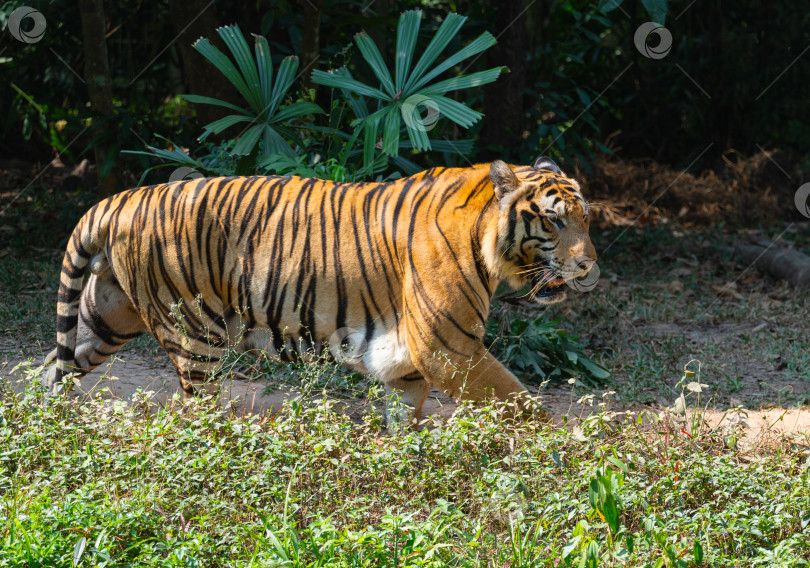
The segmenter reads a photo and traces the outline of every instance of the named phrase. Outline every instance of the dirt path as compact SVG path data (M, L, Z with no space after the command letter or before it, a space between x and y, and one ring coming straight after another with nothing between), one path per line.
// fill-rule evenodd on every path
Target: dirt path
M119 358L85 376L73 390L73 396L89 395L107 389L102 395L111 399L129 401L138 390L153 392L152 401L163 406L176 395L181 397L181 389L173 369L162 356L151 356L136 352L122 353ZM731 410L707 410L702 414L706 425L726 436L736 436L740 446L749 448L778 439L786 439L795 443L810 445L810 408L773 408L754 410L739 407ZM277 411L285 401L299 394L296 390L273 390L266 392L266 381L230 378L223 381L219 404L233 403L234 412L260 413ZM544 389L542 395L543 404L551 413L556 424L570 427L599 409L600 397L593 396L581 403L571 399L570 390L559 386ZM423 417L450 417L457 408L455 401L433 388L423 410ZM11 377L17 391L22 390L24 382L23 372L13 370L19 361L13 359L7 363L0 362L0 376ZM350 414L358 413L366 401L336 398L335 402ZM646 407L621 410L661 412L662 407ZM572 419L564 420L566 414Z
M89 395L107 389L105 396L114 399L128 401L139 390L153 392L152 399L155 403L163 405L173 397L182 393L176 374L165 357L148 355L136 352L123 352L111 363L98 368L81 379L72 392L73 396ZM229 378L223 381L220 402L225 405L232 400L237 411L245 410L255 414L279 409L283 403L299 391L282 389L265 392L268 385L266 381ZM569 411L571 405L570 392L560 387L544 389L543 404L561 424L561 415ZM458 407L453 400L434 388L430 393L423 409L423 416L449 417ZM13 358L5 364L0 359L0 376L7 376L21 360ZM17 378L15 390L20 391L22 387L22 374L18 372L12 374Z

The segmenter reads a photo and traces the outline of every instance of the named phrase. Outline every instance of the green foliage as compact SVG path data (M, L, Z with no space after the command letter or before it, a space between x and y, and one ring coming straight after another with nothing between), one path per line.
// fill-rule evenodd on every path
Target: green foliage
M525 13L526 43L519 48L526 53L524 127L501 149L477 144L517 163L530 163L540 152L586 164L599 154L620 148L626 158L648 158L684 167L710 142L716 142L702 165L713 166L727 148L751 154L761 147L785 151L779 161L788 172L790 163L810 165L809 107L802 91L810 60L799 54L810 38L807 13L797 13L793 2L776 0L764 11L756 1L725 5L721 19L687 1L572 0L530 4ZM391 105L405 106L406 95L388 87L407 85L422 57L450 28L444 16L450 4L421 2L422 22L409 14L395 36L398 16L377 6L362 12L350 2L336 1L322 6L319 63L339 67L366 92L336 101L339 120L334 120L321 89L317 101L331 116L303 114L288 122L273 121L266 111L281 74L280 95L296 62L282 57L301 52L304 14L291 2L230 4L217 11L222 23L242 22L242 32L262 33L269 41L244 39L233 28L221 54L205 39L197 46L232 79L246 101L231 108L225 123L212 123L236 140L216 142L240 152L258 148L255 155L234 153L232 171L268 171L256 165L265 146L286 154L308 154L305 165L334 159L351 173L365 167L362 178L391 175L394 169L406 174L431 164L462 163L453 154L415 155L402 141L422 152L425 143L438 152L434 141L458 137L461 127L452 119L457 97L448 92L448 107L414 99L415 111L397 116ZM158 146L156 134L169 138L199 157L195 140L201 129L175 101L186 63L165 49L188 22L178 21L166 3L153 5L127 0L104 6L110 34L107 40L115 109L108 117L97 116L87 104L80 13L65 0L13 0L0 6L0 28L6 29L10 13L23 4L42 11L49 25L40 42L26 45L5 34L4 52L0 54L3 155L10 158L47 162L57 152L64 163L72 165L102 141L111 149L98 166L104 174L115 162L127 174L149 167L145 156L122 159L118 149ZM661 60L648 60L633 45L635 28L646 19L668 24L674 40L671 53ZM464 4L465 31L476 37L486 30L496 33L497 2ZM313 104L312 92L297 96L295 80L274 112L304 113L302 106L287 110L284 105ZM459 104L475 110L481 102L481 90L471 90ZM444 50L451 54L466 48L457 33ZM366 29L354 42L361 55L352 60L351 31ZM269 68L273 74L269 93L261 89ZM304 129L314 121L335 133ZM522 35L505 33L499 40L507 44ZM365 114L348 103L366 105ZM471 163L482 158L465 152ZM202 99L222 107L222 100ZM100 127L84 129L94 119ZM277 61L269 64L270 47ZM477 137L475 124L467 137ZM349 140L358 127L361 135Z
M432 428L389 435L382 431L373 403L350 419L319 393L287 402L282 410L262 417L220 408L209 399L149 408L150 394L139 392L131 400L42 398L42 392L30 383L23 391L4 379L0 384L0 567L47 566L285 566L392 567L495 566L567 567L806 566L810 496L805 449L766 452L744 461L708 436L701 440L672 432L662 437L664 424L648 413L649 430L639 430L640 415L578 440L567 430L534 422L508 423L495 407L465 408ZM30 380L39 371L26 363L17 370Z
M238 26L218 27L217 32L230 50L237 66L204 37L194 43L194 48L216 67L237 90L249 105L249 110L221 100L197 95L183 95L190 102L221 106L239 113L226 116L205 126L205 133L199 138L203 140L210 134L218 134L236 124L245 127L232 151L235 155L248 157L237 166L237 173L253 173L258 152L258 145L261 140L261 155L282 154L293 158L295 154L284 138L303 144L294 132L294 120L306 115L323 114L323 110L312 102L300 100L282 108L282 104L296 77L299 58L292 56L283 59L275 73L267 40L261 36L255 36L254 50L255 60Z
M542 317L529 320L510 314L510 319L503 323L491 318L487 326L486 344L492 346L493 353L514 372L534 382L575 378L594 384L603 383L610 375L609 371L585 355L578 343L578 338L560 327L561 319L556 319L545 322Z
M426 133L441 114L463 128L468 128L477 122L483 115L460 102L445 96L447 92L478 87L496 80L503 68L499 67L475 73L432 82L453 67L493 46L497 40L488 32L484 32L469 44L434 67L435 62L459 32L467 18L454 13L448 14L412 69L411 67L417 51L417 41L422 15L421 10L410 10L401 15L397 30L396 54L393 78L377 46L365 32L355 35L355 43L380 84L379 88L358 81L345 71L328 73L316 69L312 75L313 82L342 90L350 102L356 117L356 132L364 132L364 168L370 173L375 158L378 134L382 134L382 153L392 157L398 156L403 122L412 148L418 151L432 150L432 142ZM370 111L364 97L377 101L377 110ZM428 121L421 116L420 108L427 109Z
M268 43L262 36L255 36L255 61L238 26L227 26L217 30L231 52L236 64L205 39L199 40L194 47L216 66L247 102L247 109L222 100L194 95L183 95L188 102L218 105L237 112L207 125L201 139L235 126L245 128L231 148L232 155L241 156L234 170L229 162L206 163L178 150L159 150L149 146L149 152L175 166L186 166L216 174L233 173L239 175L270 172L291 175L324 177L340 181L353 181L385 173L390 159L396 167L410 175L422 169L401 154L400 150L423 152L433 150L449 153L466 154L472 151L472 141L431 140L427 135L441 115L463 128L469 128L483 116L463 103L445 96L450 92L478 87L496 80L502 67L438 80L460 63L483 52L495 43L495 38L485 31L468 45L435 65L436 61L458 34L467 18L449 13L415 64L422 13L419 9L402 13L397 31L397 53L392 74L388 69L378 48L367 34L361 33L354 38L359 50L381 85L379 89L355 79L346 67L328 73L316 70L312 76L314 82L338 89L342 100L333 105L327 125L319 125L308 119L324 112L320 107L307 100L298 100L283 108L282 104L292 87L298 65L297 58L288 56L280 63L274 79ZM318 135L332 137L337 143L330 142L325 156L315 150ZM366 97L376 102L376 108L370 110ZM428 117L423 119L420 109L427 109ZM354 164L362 157L362 169ZM398 177L399 172L389 172L389 176ZM351 109L352 119L346 109Z
M649 16L651 21L658 23L662 25L665 24L666 18L668 0L642 0L642 3Z

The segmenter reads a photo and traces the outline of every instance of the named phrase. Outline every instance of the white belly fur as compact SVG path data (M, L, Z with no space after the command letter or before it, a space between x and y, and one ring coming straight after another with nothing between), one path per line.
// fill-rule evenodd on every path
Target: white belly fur
M398 337L397 330L394 328L386 332L377 335L370 341L362 358L363 364L369 374L384 383L391 381L411 373L416 370L411 360L407 344Z

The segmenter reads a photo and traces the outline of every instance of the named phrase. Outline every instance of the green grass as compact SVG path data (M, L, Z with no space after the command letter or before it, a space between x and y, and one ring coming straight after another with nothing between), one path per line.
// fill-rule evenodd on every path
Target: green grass
M659 404L672 402L673 390L661 377L676 376L685 361L695 358L702 361L718 406L728 406L733 398L752 407L773 404L803 405L810 397L810 352L802 338L810 336L810 297L802 291L792 289L735 260L726 249L733 246L738 236L721 228L695 233L669 228L653 230L615 229L592 235L600 255L601 278L594 291L569 294L569 300L546 311L545 318L561 318L566 328L580 337L592 355L612 372L611 386L625 404ZM810 230L784 233L800 248L808 246ZM735 281L740 298L722 296L713 289ZM785 228L771 228L764 237L773 238Z
M810 489L806 448L774 443L754 457L728 450L719 435L703 430L696 421L638 427L639 418L604 413L592 417L574 433L535 422L507 424L495 408L469 408L430 429L387 434L373 405L356 421L317 398L292 401L277 416L236 416L203 400L144 413L145 398L128 403L97 399L44 401L34 386L15 396L4 380L0 400L0 566L510 566L803 566L810 550Z
M676 381L685 362L696 357L702 362L703 407L797 405L806 402L810 385L809 298L733 261L725 250L737 237L720 229L699 233L629 230L593 231L603 278L590 293L571 293L568 302L544 311L521 310L524 320L560 318L565 329L581 339L586 354L612 371L607 383L619 408L654 405L644 416L615 414L604 408L573 430L534 423L508 424L491 408L469 409L422 432L386 433L373 383L327 365L261 366L269 384L299 387L304 396L275 417L243 417L202 402L160 409L146 416L146 402L44 400L34 387L17 394L11 378L0 379L0 566L536 566L803 566L810 557L810 489L808 444L776 439L745 454L728 431L709 431L672 414L659 423L657 414L683 391ZM55 345L55 293L61 254L34 250L4 255L0 272L0 354L6 359L38 358ZM362 411L347 415L331 394L359 394ZM578 383L571 398L604 405L591 385ZM146 335L125 348L159 356L164 352ZM720 296L711 288L734 280L743 299ZM810 252L810 232L786 232L800 249ZM35 375L36 369L25 364L17 374Z

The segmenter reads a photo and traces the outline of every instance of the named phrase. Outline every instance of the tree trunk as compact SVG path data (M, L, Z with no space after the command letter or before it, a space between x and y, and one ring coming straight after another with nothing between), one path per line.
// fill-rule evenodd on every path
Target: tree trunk
M490 9L496 16L491 31L498 39L498 43L487 51L487 62L490 67L505 65L510 71L501 75L496 82L483 86L484 98L483 111L485 115L480 140L486 141L480 152L482 159L508 158L517 154L523 142L524 118L524 91L526 80L526 60L528 49L526 22L527 5L525 0L491 0Z
M299 4L303 8L304 14L304 25L302 37L301 60L302 86L307 90L315 88L315 84L311 82L311 73L317 68L320 51L320 31L323 0L300 0Z
M79 0L79 8L81 16L85 61L84 72L93 111L99 115L110 115L115 112L112 98L112 84L107 54L106 35L106 23L102 0ZM94 149L100 195L111 195L119 190L120 173L117 164L102 178L102 167L110 152L115 151L110 142L106 141L96 145ZM96 136L104 136L105 132L100 132Z
M178 37L177 43L179 47L186 83L190 94L219 98L240 106L246 105L236 90L217 69L191 46L199 39L205 37L226 54L230 55L216 32L218 25L216 7L207 0L169 0L169 11L173 28ZM193 107L202 126L232 113L218 106L196 103ZM250 42L250 36L245 38Z

